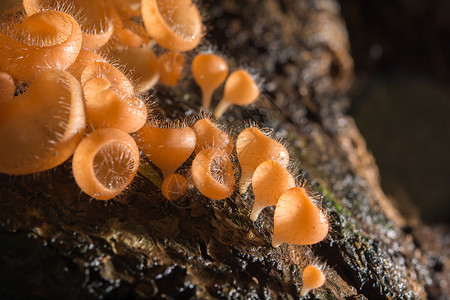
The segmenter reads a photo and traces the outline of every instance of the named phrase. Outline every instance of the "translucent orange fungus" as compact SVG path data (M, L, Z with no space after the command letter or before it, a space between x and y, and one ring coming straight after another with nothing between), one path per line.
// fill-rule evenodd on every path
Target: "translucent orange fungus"
M252 184L255 200L250 217L251 221L255 221L263 208L269 206L276 205L280 196L286 191L294 187L295 187L295 181L293 177L282 165L275 161L270 160L264 162L257 167L252 178Z
M191 171L193 181L198 190L205 196L215 200L221 200L230 196L234 189L235 180L232 168L232 164L227 154L223 150L212 148L206 148L197 154L192 164Z
M211 54L198 54L194 59L192 63L192 71L194 78L196 82L200 87L202 91L202 108L209 109L211 102L212 95L217 88L224 82L228 74L228 65L224 59L217 55Z
M160 82L168 86L173 86L177 85L180 78L182 74L184 63L184 58L182 54L178 52L174 52L170 51L172 52L167 52L162 55L158 58Z
M73 163L72 168L75 179L80 188L87 194L96 199L101 200L108 200L114 197L124 190L131 182L135 176L139 165L139 150L133 138L128 134L121 130L113 128L102 128L92 132L84 138L76 149L73 158Z
M307 295L309 291L320 287L325 283L326 279L324 272L317 267L313 265L307 265L303 271L302 276L303 285L300 294L302 297Z
M198 45L202 36L202 22L200 14L196 6L189 0L142 0L142 16L146 30L161 46L167 49L175 51L190 51Z
M172 129L168 128L161 128L149 125L144 125L136 134L136 139L139 146L142 151L162 172L164 178L175 173L176 169L187 160L195 149L196 141L196 137L194 131L189 127L185 127Z
M16 97L0 110L0 135L2 142L0 146L0 172L17 175L39 172L50 169L62 163L70 157L85 131L85 120L83 99L80 84L72 75L67 72L58 70L50 70L42 73L34 80L26 92Z
M258 129L255 127L249 127L241 132L238 137L236 143L236 150L241 169L241 176L239 190L241 194L245 193L251 182L254 173L257 167L265 161L270 160L277 161L281 166L286 167L289 162L289 154L285 147L276 141L268 137Z
M300 245L311 245L320 242L327 236L329 227L328 221L325 215L313 202L308 196L305 190L300 187L295 187L282 194L277 203L274 216L274 230L272 242L273 247L277 247L282 243L286 243Z
M185 192L187 187L187 181L184 176L183 176L179 174L172 174L167 177L164 180L161 187L161 191L164 197L169 200L176 200L182 196Z
M96 62L87 66L84 70L81 76L81 81L86 102L86 116L87 122L95 128L109 127L118 128L130 133L136 131L145 124L147 117L147 108L144 102L134 96L134 88L130 81L116 68L105 62Z
M122 50L113 51L114 56L122 63L126 71L131 75L131 79L136 83L136 92L144 92L150 89L158 82L159 76L159 70L158 59L152 50L147 47L139 48L129 47Z
M104 0L66 0L62 5L60 0L23 0L23 3L26 13L30 16L41 11L53 10L66 12L74 17L81 27L83 35L83 49L93 51L103 46L110 38L113 32L113 25L108 18Z
M230 106L234 104L236 105L243 106L248 105L254 102L258 97L260 92L258 86L249 74L249 73L243 70L237 70L230 74L228 78L225 83L224 93L223 97L216 108L214 112L214 117L220 118L223 114L228 108Z
M69 72L79 80L81 80L81 77L82 73L86 67L90 64L97 62L103 62L106 60L101 56L91 51L84 50L80 50L79 54L74 62L67 70Z
M15 90L15 86L14 82L12 78L9 74L2 72L0 72L0 110L6 105L13 99Z
M76 20L66 13L54 11L45 11L33 15L25 19L19 24L11 28L8 33L0 32L0 70L9 74L14 78L18 80L29 81L33 80L38 74L46 70L53 69L58 69L65 70L74 62L80 50L82 41L81 30Z
M233 149L233 144L228 134L222 131L218 128L207 118L199 119L192 127L196 135L197 144L196 145L195 152L197 153L202 150L210 147L224 150L229 156Z

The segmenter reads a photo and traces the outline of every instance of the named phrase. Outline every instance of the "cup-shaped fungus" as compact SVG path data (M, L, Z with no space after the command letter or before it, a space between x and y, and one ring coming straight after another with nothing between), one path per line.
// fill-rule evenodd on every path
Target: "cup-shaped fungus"
M83 35L82 48L86 50L95 50L103 46L110 38L113 32L113 26L108 17L107 14L104 0L74 0L64 1L68 4L62 5L60 0L23 0L23 4L28 17L39 12L49 10L63 11L73 16L77 21L80 24Z
M238 137L236 143L236 150L241 169L241 174L239 190L240 194L245 193L251 182L254 172L259 165L265 161L270 160L277 161L282 167L287 167L289 160L289 154L286 148L276 141L268 137L258 129L255 127L249 127L241 132Z
M184 176L183 176L179 174L172 174L167 177L164 180L161 187L161 191L164 197L169 200L176 200L182 196L185 192L187 187L187 181Z
M230 74L230 75L226 81L225 84L223 97L216 108L214 112L214 117L220 118L228 108L229 106L234 105L244 106L252 103L257 100L260 92L258 86L249 73L244 70L237 70Z
M139 48L129 47L124 49L113 51L113 55L122 63L126 71L130 74L131 78L137 84L135 84L137 92L144 92L150 89L158 82L159 76L159 70L158 59L153 50L147 47Z
M144 125L136 134L136 139L139 146L142 151L161 171L164 178L175 173L176 169L182 165L190 156L195 149L196 141L195 132L190 127L172 128L161 128L150 125Z
M209 109L211 103L212 95L217 88L224 82L228 74L229 69L228 65L224 59L217 55L213 54L199 54L193 59L192 64L192 71L194 78L196 82L200 87L202 92L202 108Z
M118 48L135 47L140 47L148 43L150 39L147 32L144 29L134 22L129 20L124 16L114 7L109 7L109 16L110 16L114 26L114 29L112 42L114 46ZM118 6L119 1L116 1L116 2ZM126 3L122 5L127 6Z
M12 78L9 74L2 72L0 72L0 110L12 100L14 96L15 90L15 86L14 82Z
M192 164L191 171L193 181L198 190L205 196L214 200L221 200L230 196L234 189L235 180L231 162L227 153L222 150L214 148L206 148L197 154Z
M85 98L86 108L86 121L95 128L110 127L121 129L129 133L136 131L144 125L147 117L147 109L145 103L141 100L134 97L134 88L130 81L116 68L105 62L96 62L87 66L84 70L81 76L81 81Z
M65 70L74 62L81 48L82 38L80 27L73 17L63 12L51 11L45 11L33 15L23 20L22 23L12 27L7 34L0 32L0 70L8 73L15 79L26 81L32 81L40 72L50 69L58 69Z
M182 73L184 64L184 58L182 53L178 52L171 51L165 53L158 58L160 82L168 86L173 86L177 85Z
M274 230L272 242L273 247L277 247L282 243L286 243L300 245L311 245L322 241L328 235L329 224L326 216L312 201L303 188L299 187L295 187L283 193L279 199L275 209L274 218Z
M196 142L195 154L204 149L209 148L216 148L224 150L229 156L233 149L233 144L228 134L222 131L218 128L207 118L204 118L197 121L192 127L196 135L197 144Z
M72 167L75 180L79 186L85 193L98 200L108 200L114 197L123 191L131 182L136 175L139 164L139 150L133 138L128 134L120 129L112 128L100 128L87 135L80 143L76 149L73 158L73 163Z
M177 51L189 51L196 47L199 43L202 36L202 22L200 14L195 4L190 0L142 0L141 8L143 21L146 29L152 38L154 38L158 44L167 49Z
M276 205L280 196L286 191L294 187L295 187L295 181L292 175L281 165L275 161L270 160L262 163L256 168L252 178L252 184L255 200L250 217L251 221L256 221L257 217L264 207Z
M91 51L85 50L80 50L79 54L74 62L67 70L69 72L76 78L81 81L81 76L85 68L89 65L96 62L103 62L106 60L101 56Z
M302 275L302 279L303 283L302 288L299 294L303 297L307 295L309 291L320 287L325 283L326 279L326 277L323 271L319 268L313 265L307 265L303 271Z
M83 98L79 82L68 72L57 70L50 70L42 73L33 81L27 91L13 99L0 110L0 135L2 142L0 146L0 172L17 175L39 172L53 168L67 160L73 153L85 130L85 120Z

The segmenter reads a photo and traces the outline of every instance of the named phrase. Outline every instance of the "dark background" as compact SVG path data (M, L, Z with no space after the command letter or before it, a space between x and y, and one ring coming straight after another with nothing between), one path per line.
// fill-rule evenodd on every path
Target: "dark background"
M400 208L407 217L414 218L419 216L428 223L449 222L450 204L449 182L450 178L450 23L450 1L428 0L368 0L362 1L340 0L343 16L348 28L352 55L355 61L355 81L351 92L352 106L350 110L376 159L381 175L383 188L388 195L393 197Z

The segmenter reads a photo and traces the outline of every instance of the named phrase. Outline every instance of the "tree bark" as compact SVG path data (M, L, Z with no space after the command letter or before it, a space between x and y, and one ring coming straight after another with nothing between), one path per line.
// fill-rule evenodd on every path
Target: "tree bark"
M202 8L207 30L205 44L215 45L231 62L231 69L247 66L261 78L263 94L257 104L248 108L233 107L223 118L225 126L236 133L248 119L274 129L275 136L286 139L293 157L295 174L306 180L311 190L318 195L332 222L332 229L327 240L311 247L282 244L278 249L271 246L273 208L265 209L256 222L251 222L249 216L253 201L251 191L241 197L235 192L229 199L218 201L207 199L191 188L188 196L174 203L164 199L158 189L143 176L137 176L131 187L114 200L107 203L90 199L78 189L71 174L70 162L48 172L34 176L15 177L2 175L0 210L0 293L7 298L79 298L238 299L298 299L302 283L301 272L306 265L318 259L327 263L329 271L325 286L310 293L309 298L330 299L423 299L444 295L438 281L444 274L437 268L434 256L419 242L425 231L430 243L441 234L418 223L411 226L398 212L380 188L377 166L353 120L346 112L350 101L346 95L352 83L353 66L346 29L336 1L288 0L204 1ZM155 91L159 114L164 118L175 120L196 113L200 105L200 90L194 83L188 66L182 83L175 89L159 87Z

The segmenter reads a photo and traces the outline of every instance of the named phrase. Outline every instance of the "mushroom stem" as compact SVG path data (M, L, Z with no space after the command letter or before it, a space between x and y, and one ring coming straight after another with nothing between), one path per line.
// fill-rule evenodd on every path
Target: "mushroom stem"
M214 112L214 116L217 118L221 118L226 111L232 104L233 103L221 101L217 106Z

